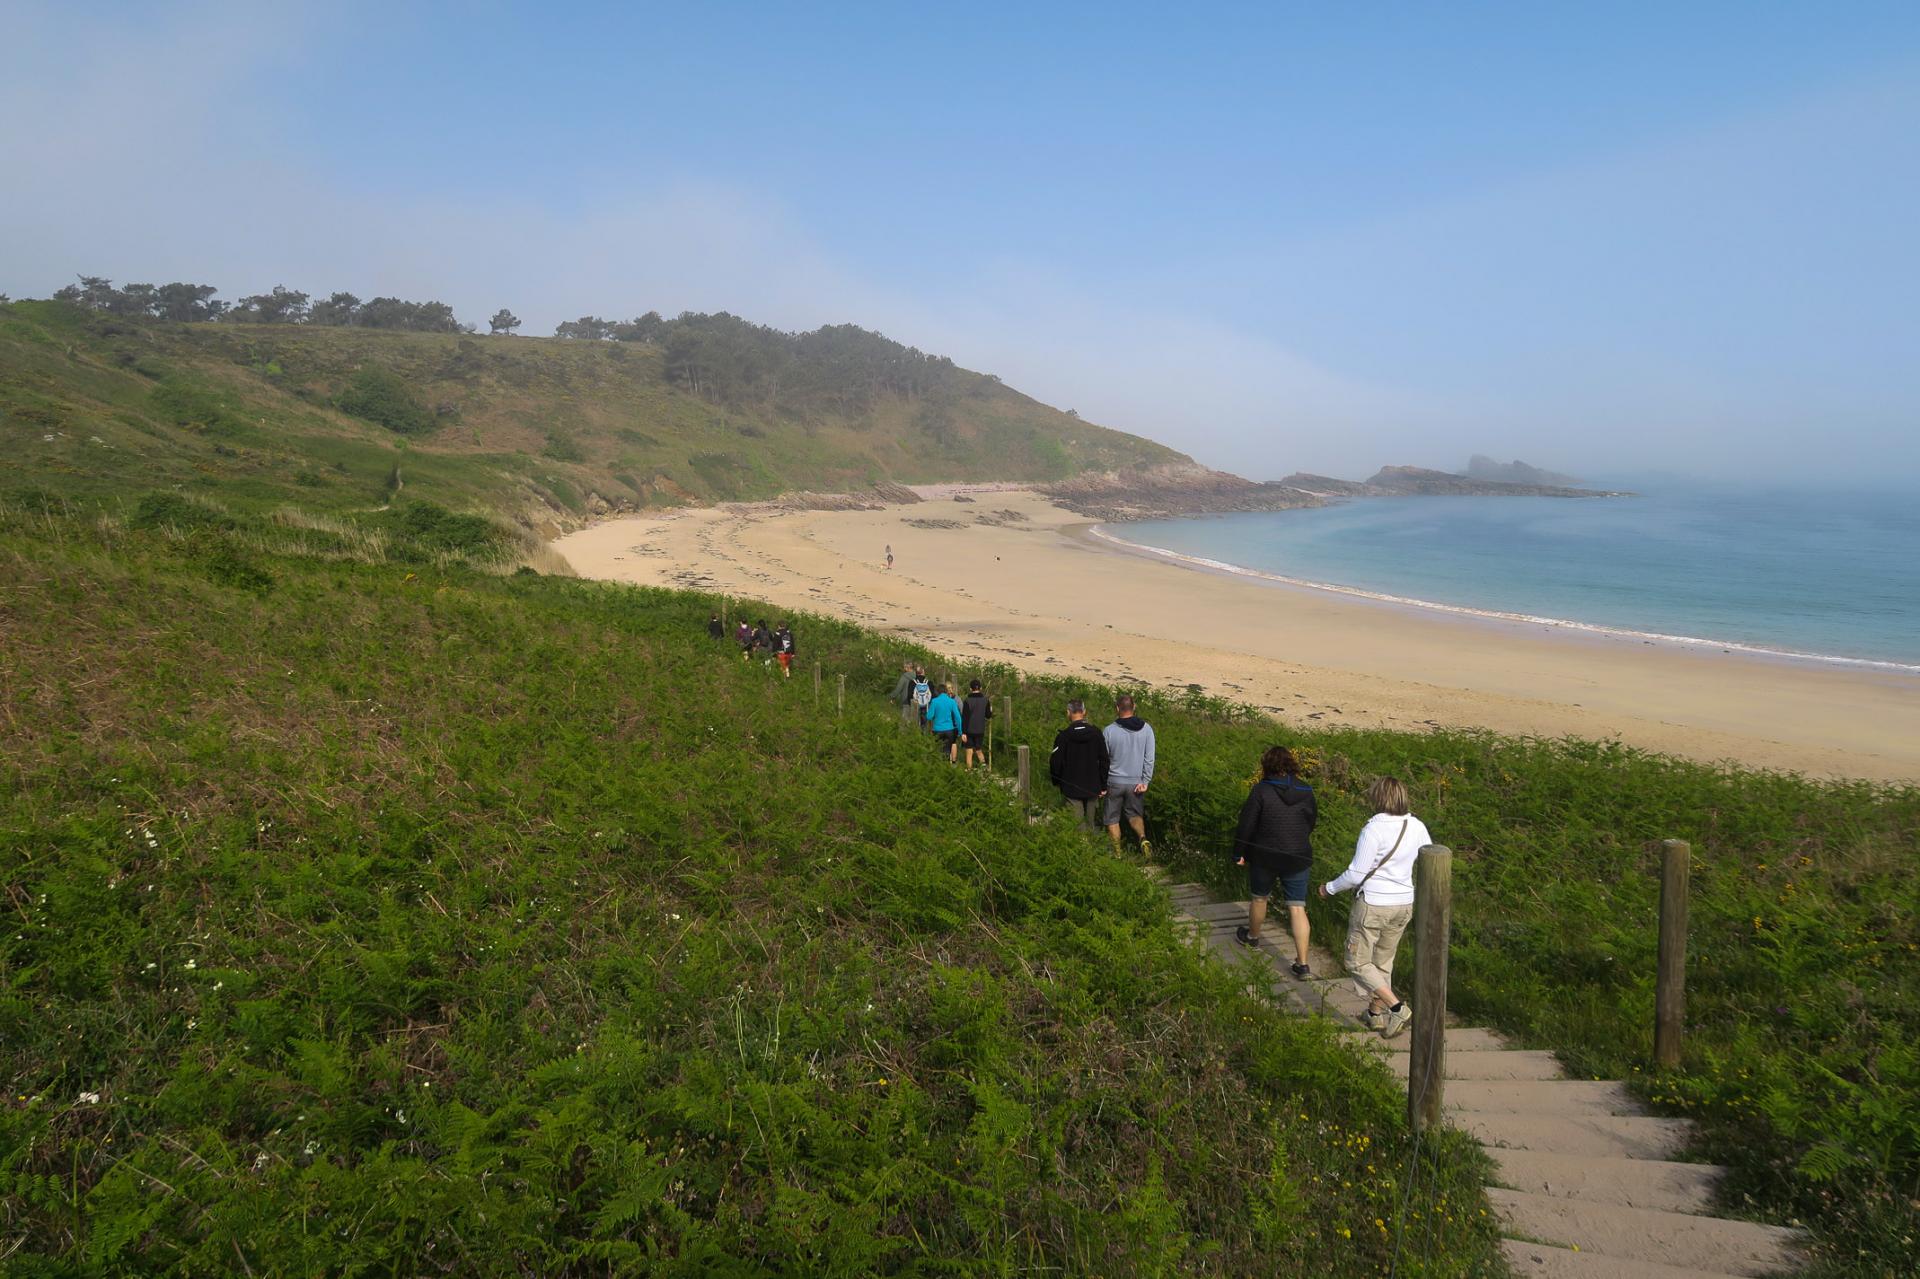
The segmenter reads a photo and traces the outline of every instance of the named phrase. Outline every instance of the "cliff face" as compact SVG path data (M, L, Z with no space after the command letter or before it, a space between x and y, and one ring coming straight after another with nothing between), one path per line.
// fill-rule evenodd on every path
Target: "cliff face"
M1538 468L1519 460L1508 463L1501 463L1485 455L1474 454L1463 473L1469 478L1484 481L1530 485L1559 486L1578 486L1582 482L1576 477Z
M1041 489L1061 506L1095 520L1111 522L1175 517L1183 515L1251 511L1267 511L1324 505L1323 496L1283 483L1259 483L1191 463L1178 463L1159 466L1083 474Z

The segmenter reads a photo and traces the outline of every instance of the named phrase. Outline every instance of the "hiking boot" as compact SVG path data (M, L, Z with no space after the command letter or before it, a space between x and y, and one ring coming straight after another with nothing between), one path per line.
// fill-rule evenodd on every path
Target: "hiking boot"
M1309 966L1305 963L1295 962L1290 965L1291 975L1297 980L1304 981L1309 980L1312 974Z
M1142 858L1146 860L1152 860L1153 856L1153 851L1151 842L1142 838L1140 842L1140 849Z
M1390 1038L1398 1034L1410 1023L1412 1016L1411 1008L1403 1002L1398 1009L1387 1009L1383 1016L1381 1032L1383 1037Z
M1252 937L1246 924L1236 927L1235 934L1235 939L1240 945L1251 948L1258 948L1260 944L1259 939Z
M1359 1022L1368 1030L1381 1031L1385 1023L1385 1010L1378 1010L1370 1008L1363 1011L1358 1017Z

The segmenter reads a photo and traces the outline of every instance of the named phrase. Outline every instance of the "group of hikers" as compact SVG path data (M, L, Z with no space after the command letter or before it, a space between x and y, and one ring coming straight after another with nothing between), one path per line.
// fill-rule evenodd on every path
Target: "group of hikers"
M1367 795L1373 814L1360 830L1349 866L1316 890L1323 897L1354 891L1345 949L1346 972L1369 1005L1359 1020L1388 1038L1398 1034L1411 1022L1411 1010L1391 985L1395 954L1413 916L1413 869L1421 850L1433 842L1428 829L1411 811L1408 790L1402 781L1387 775L1373 780ZM1291 976L1310 980L1308 898L1318 806L1314 788L1302 779L1300 761L1287 746L1276 745L1263 752L1260 773L1240 809L1232 846L1236 865L1246 868L1249 898L1247 922L1235 929L1238 944L1260 948L1271 900L1278 889L1292 943ZM1077 698L1066 704L1068 724L1056 734L1049 760L1049 777L1084 826L1105 829L1117 853L1123 846L1123 829L1131 829L1144 859L1154 855L1145 827L1145 802L1155 771L1156 745L1153 727L1138 714L1133 697L1117 695L1112 722L1100 729L1089 723L1085 703ZM917 721L951 762L984 758L991 704L977 678L961 700L950 682L936 687L920 666L905 663L892 693L904 720Z
M791 679L792 662L797 652L790 622L782 622L777 629L770 629L764 617L751 627L743 618L735 629L734 639L740 650L743 663L759 655L765 663L777 662L784 676ZM711 616L707 629L709 637L717 643L725 639L726 629L719 613Z

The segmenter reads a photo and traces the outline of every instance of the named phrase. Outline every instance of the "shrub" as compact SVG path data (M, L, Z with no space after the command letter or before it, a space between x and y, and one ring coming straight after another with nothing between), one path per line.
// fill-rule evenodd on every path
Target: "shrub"
M335 398L335 406L343 412L384 427L402 435L425 435L434 429L434 416L420 403L405 380L392 370L376 365L366 365L355 372L344 389Z

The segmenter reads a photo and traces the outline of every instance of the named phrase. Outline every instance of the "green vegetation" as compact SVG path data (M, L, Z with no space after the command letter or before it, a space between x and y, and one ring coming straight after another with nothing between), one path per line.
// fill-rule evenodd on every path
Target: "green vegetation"
M1063 818L1030 825L992 782L951 771L878 702L898 652L853 627L803 618L802 651L855 690L847 713L705 639L711 598L470 569L488 523L415 505L381 535L290 510L264 518L164 492L105 518L44 497L0 506L0 631L0 882L13 921L0 937L0 1031L10 1070L0 1121L0 1227L11 1275L520 1273L1240 1275L1269 1269L1332 1275L1497 1273L1479 1154L1461 1137L1410 1147L1397 1086L1318 1024L1282 1015L1176 934L1162 893ZM216 567L222 555L261 574L245 582Z
M343 516L383 504L385 479L397 461L411 491L452 509L481 508L548 532L592 512L703 501L764 499L793 488L832 491L951 479L1056 479L1078 472L1182 460L1162 445L1084 423L953 364L848 325L789 335L726 315L653 319L623 341L473 337L413 304L341 294L309 307L305 295L277 289L209 322L205 297L165 312L99 280L105 291L78 289L76 301L0 304L0 434L21 482L81 496L120 496L166 486L264 510L285 501ZM170 297L203 286L156 289ZM194 314L193 324L153 317Z
M1813 1228L1820 1276L1902 1276L1920 1272L1920 888L1920 790L1730 770L1658 757L1615 744L1512 740L1478 733L1286 732L1304 747L1321 800L1316 881L1343 868L1366 817L1365 785L1382 772L1406 779L1434 836L1454 850L1455 938L1450 960L1450 1008L1534 1047L1557 1050L1574 1075L1627 1079L1657 1112L1695 1119L1703 1135L1695 1155L1733 1168L1725 1203L1733 1213ZM1155 721L1162 764L1151 790L1159 845L1179 852L1175 870L1237 896L1246 886L1227 858L1235 816L1275 727L1252 710L1196 696L1145 698L1142 711ZM1681 1070L1656 1073L1651 1065L1660 839L1686 838L1693 846L1686 1057ZM1044 754L1056 725L1039 721L1069 694L1107 701L1106 690L1031 681L1000 669L992 686L1016 693L1018 740ZM1338 949L1349 899L1312 902L1317 937Z

